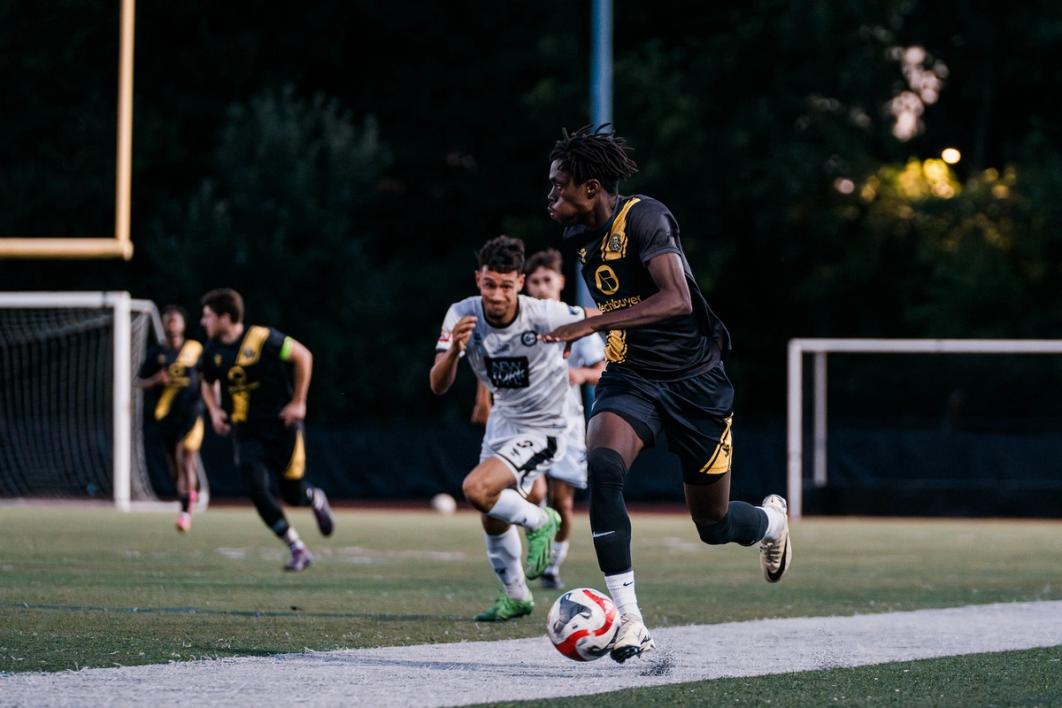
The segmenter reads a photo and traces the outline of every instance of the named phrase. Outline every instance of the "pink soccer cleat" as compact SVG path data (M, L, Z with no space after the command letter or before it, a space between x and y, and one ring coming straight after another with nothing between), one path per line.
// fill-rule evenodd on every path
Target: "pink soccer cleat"
M178 516L176 523L176 527L179 533L185 534L189 532L191 525L191 514L187 512L181 512Z

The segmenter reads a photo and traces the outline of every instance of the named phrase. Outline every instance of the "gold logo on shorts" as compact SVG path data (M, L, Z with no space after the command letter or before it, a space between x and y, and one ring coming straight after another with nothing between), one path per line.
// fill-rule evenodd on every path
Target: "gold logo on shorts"
M732 415L726 418L724 430L712 455L699 472L708 475L720 475L725 474L731 470L732 458Z

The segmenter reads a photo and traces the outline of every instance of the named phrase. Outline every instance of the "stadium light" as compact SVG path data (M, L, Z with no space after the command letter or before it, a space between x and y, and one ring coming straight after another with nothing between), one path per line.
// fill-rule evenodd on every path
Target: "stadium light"
M941 154L941 159L946 163L950 165L957 164L961 159L961 152L955 148L950 147L944 149Z

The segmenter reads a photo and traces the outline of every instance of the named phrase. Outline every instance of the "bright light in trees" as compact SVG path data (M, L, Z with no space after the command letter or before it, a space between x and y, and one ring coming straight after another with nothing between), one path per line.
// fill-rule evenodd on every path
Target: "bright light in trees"
M961 154L959 150L955 148L947 148L942 151L941 156L944 162L950 165L957 164L961 159Z

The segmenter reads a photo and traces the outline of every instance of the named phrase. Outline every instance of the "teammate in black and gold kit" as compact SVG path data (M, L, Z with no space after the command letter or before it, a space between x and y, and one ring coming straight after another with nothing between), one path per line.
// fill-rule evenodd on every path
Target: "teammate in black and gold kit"
M149 392L148 403L159 429L169 469L174 476L181 508L176 524L178 531L188 533L191 523L191 510L196 504L198 491L197 458L203 436L202 405L197 369L203 348L200 342L185 338L186 318L184 311L174 304L163 309L162 318L165 335L164 341L150 348L138 372L139 384Z
M327 537L333 531L333 520L324 491L306 484L305 477L306 459L303 432L307 396L312 369L312 354L304 345L272 328L243 325L243 298L232 289L217 289L202 296L202 324L209 338L202 360L203 394L214 430L221 435L232 433L235 445L236 462L243 480L260 516L269 528L289 546L292 556L285 569L300 572L312 563L312 556L286 518L271 490L272 476L276 477L282 499L292 506L311 506L321 533ZM220 404L214 387L219 381L221 395Z
M703 297L682 249L677 221L663 204L648 196L620 196L617 183L638 171L623 142L609 130L586 127L557 141L551 154L548 215L565 226L564 240L580 258L584 280L603 315L560 327L542 338L548 342L570 342L599 331L607 331L606 369L598 385L587 438L591 528L599 564L622 618L610 656L619 663L655 646L638 610L630 552L631 526L623 497L624 476L637 456L665 431L669 447L681 460L687 505L701 539L708 544L739 543L746 546L760 542L761 567L768 582L780 581L791 559L785 499L770 494L760 507L729 499L732 445L731 434L733 391L721 358L729 346L729 334Z

